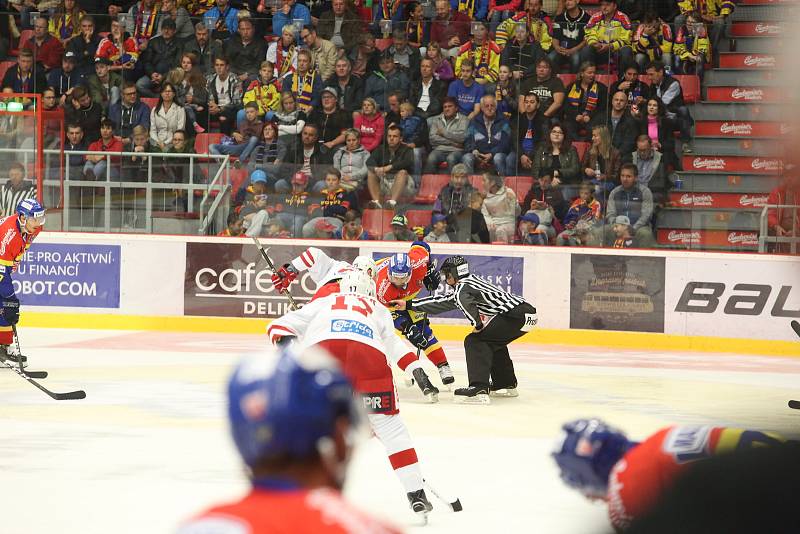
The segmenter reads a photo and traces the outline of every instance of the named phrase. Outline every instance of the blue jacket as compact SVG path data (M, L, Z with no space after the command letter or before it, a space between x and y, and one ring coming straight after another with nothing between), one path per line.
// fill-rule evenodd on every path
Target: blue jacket
M87 82L83 74L77 67L70 73L64 73L62 68L53 69L47 76L47 82L49 86L54 88L58 97L59 97L65 94L70 90L79 85L87 86Z
M474 0L474 7L472 16L470 18L477 21L485 21L487 15L489 4L489 0ZM450 0L450 4L453 11L454 12L458 11L459 4L459 0ZM469 2L465 0L463 4L467 4ZM469 16L469 13L464 13Z
M471 152L476 149L481 153L485 154L489 153L494 154L502 153L507 154L511 152L511 140L510 126L506 118L499 115L497 116L491 126L491 132L488 131L484 120L484 114L480 113L470 121L464 145L465 152Z
M406 73L401 70L396 68L388 77L380 70L372 72L367 78L365 85L364 98L371 97L375 99L382 111L388 111L387 97L390 92L397 90L404 94L408 94L410 86L410 82Z
M122 123L122 102L120 100L110 106L107 113L107 118L114 123L115 134L124 137L131 137L134 126L141 125L150 130L150 115L151 111L148 105L139 100L134 103L130 117Z
M646 225L649 225L653 212L653 199L651 191L645 186L638 184L634 184L631 188L627 190L620 185L613 189L609 195L606 208L606 220L612 224L617 215L626 215L629 219L634 231Z
M239 10L229 6L225 15L225 24L228 31L231 35L238 33L238 16ZM218 7L215 7L206 12L203 16L203 20L207 27L209 26L208 21L210 21L212 29L216 22L220 17L221 13Z
M383 4L384 0L379 0L373 4L373 24L375 25L375 29L380 29L378 25L380 20L383 20ZM393 22L393 27L397 27L399 23L405 20L404 13L404 3L397 0L395 2L400 4L391 18Z
M292 7L289 14L287 16L279 9L277 13L272 17L273 34L277 36L281 36L283 27L288 24L292 24L295 19L303 19L303 26L311 24L311 13L307 6L297 3L295 3Z

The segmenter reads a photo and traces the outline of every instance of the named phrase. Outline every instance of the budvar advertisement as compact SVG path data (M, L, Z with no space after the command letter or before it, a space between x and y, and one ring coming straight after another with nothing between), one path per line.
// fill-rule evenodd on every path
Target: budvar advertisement
M280 317L290 309L287 297L274 291L267 266L255 244L188 242L186 253L186 271L184 287L184 314L192 316L206 316L264 318ZM316 290L316 285L305 270L291 286L292 297L301 305L309 301ZM301 254L308 247L279 245L269 249L268 254L276 266L283 265ZM321 246L319 248L332 258L350 262L359 254L358 248L350 247L337 248Z
M28 251L13 278L14 289L22 305L109 308L120 308L120 245L62 244L34 243Z
M570 328L583 329L652 332L663 333L665 318L664 308L665 259L656 257L571 254Z

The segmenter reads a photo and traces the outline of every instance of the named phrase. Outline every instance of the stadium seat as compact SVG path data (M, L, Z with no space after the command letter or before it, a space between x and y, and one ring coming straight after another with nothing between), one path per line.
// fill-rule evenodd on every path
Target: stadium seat
M472 186L482 193L484 193L483 188L483 175L479 174L469 176L469 181Z
M510 176L505 178L505 182L506 186L513 190L520 201L526 197L535 179L531 176Z
M23 43L24 43L34 36L33 30L22 30L16 47L8 52L8 55L13 56L17 56L21 48Z
M563 74L558 74L558 77L562 82L565 88L575 81L577 77L577 75L575 74L565 73Z
M610 74L597 74L596 77L596 81L606 86L606 88L610 88L612 84L616 82L618 78L616 75Z
M248 179L248 170L245 168L238 169L232 168L230 170L230 182L232 190L232 197L235 197L238 191L242 186Z
M573 145L577 150L579 162L583 159L584 154L588 149L592 143L586 142L574 142Z
M649 76L645 74L640 74L639 77L638 76L640 82L644 83L649 86L650 84L651 86L651 81Z
M395 213L393 210L379 209L364 209L362 217L362 225L365 231L372 236L378 239L382 239L385 233L389 232L391 227L391 221Z
M408 210L405 214L408 220L409 227L413 228L418 226L424 228L430 225L432 216L432 211L428 210Z
M699 102L701 99L701 94L700 81L698 75L675 75L674 78L680 83L683 95L683 99L686 104L691 104Z
M421 182L419 190L415 198L415 203L424 204L432 204L434 203L442 188L449 182L450 176L445 174L444 175L436 174L426 174L421 177Z
M389 38L387 39L376 39L375 44L377 50L381 52L387 49L392 46L393 42L393 38Z
M219 133L201 133L197 135L195 141L195 148L197 154L208 154L208 148L210 144L218 143L221 141L223 134Z
M10 68L16 66L16 62L14 61L4 61L0 62L0 80L2 80L5 75L6 71Z
M151 110L155 108L158 104L159 98L153 97L140 97L140 101L146 104Z

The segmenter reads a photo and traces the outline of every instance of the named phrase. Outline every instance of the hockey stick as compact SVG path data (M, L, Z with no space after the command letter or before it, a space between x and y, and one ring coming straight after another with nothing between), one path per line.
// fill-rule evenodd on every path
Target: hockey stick
M799 409L800 411L800 401L796 400L792 400L788 401L788 406L793 409Z
M22 354L16 329L16 325L12 325L12 331L14 336L14 340L16 345L18 357L18 365L19 371L34 379L45 379L49 374L45 371L26 371L23 366L23 360L24 358Z
M459 512L463 510L463 508L459 498L457 498L453 501L450 501L446 498L429 483L427 479L423 479L423 485L438 499L448 506L449 510L453 512Z
M791 322L791 326L796 334L800 337L800 323L796 320L792 320Z
M259 249L261 255L265 260L269 268L273 273L277 273L277 271L274 264L270 258L267 253L268 249L265 249L256 236L252 236L253 241ZM288 299L290 306L292 310L297 310L298 307L287 287L282 292Z

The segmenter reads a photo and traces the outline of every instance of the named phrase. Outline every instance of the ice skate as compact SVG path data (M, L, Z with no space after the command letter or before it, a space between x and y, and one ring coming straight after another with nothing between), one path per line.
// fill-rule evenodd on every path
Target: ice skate
M23 367L27 367L27 358L23 355L18 354L15 346L11 345L0 345L0 359L16 364L22 361Z
M434 403L438 402L438 395L439 391L430 381L430 380L422 368L418 368L413 371L414 380L420 388L425 399L430 403Z
M507 398L518 397L519 395L516 385L512 387L495 387L494 385L490 385L489 395L492 397L505 397Z
M424 489L419 489L419 490L407 493L407 495L411 509L415 513L422 519L423 524L427 524L427 514L434 508L427 498Z
M487 405L491 403L487 389L483 387L472 386L465 388L459 388L454 391L454 403L473 404L480 404Z
M437 366L441 381L445 387L448 391L452 391L452 386L455 381L453 373L449 365L450 364L446 362Z

